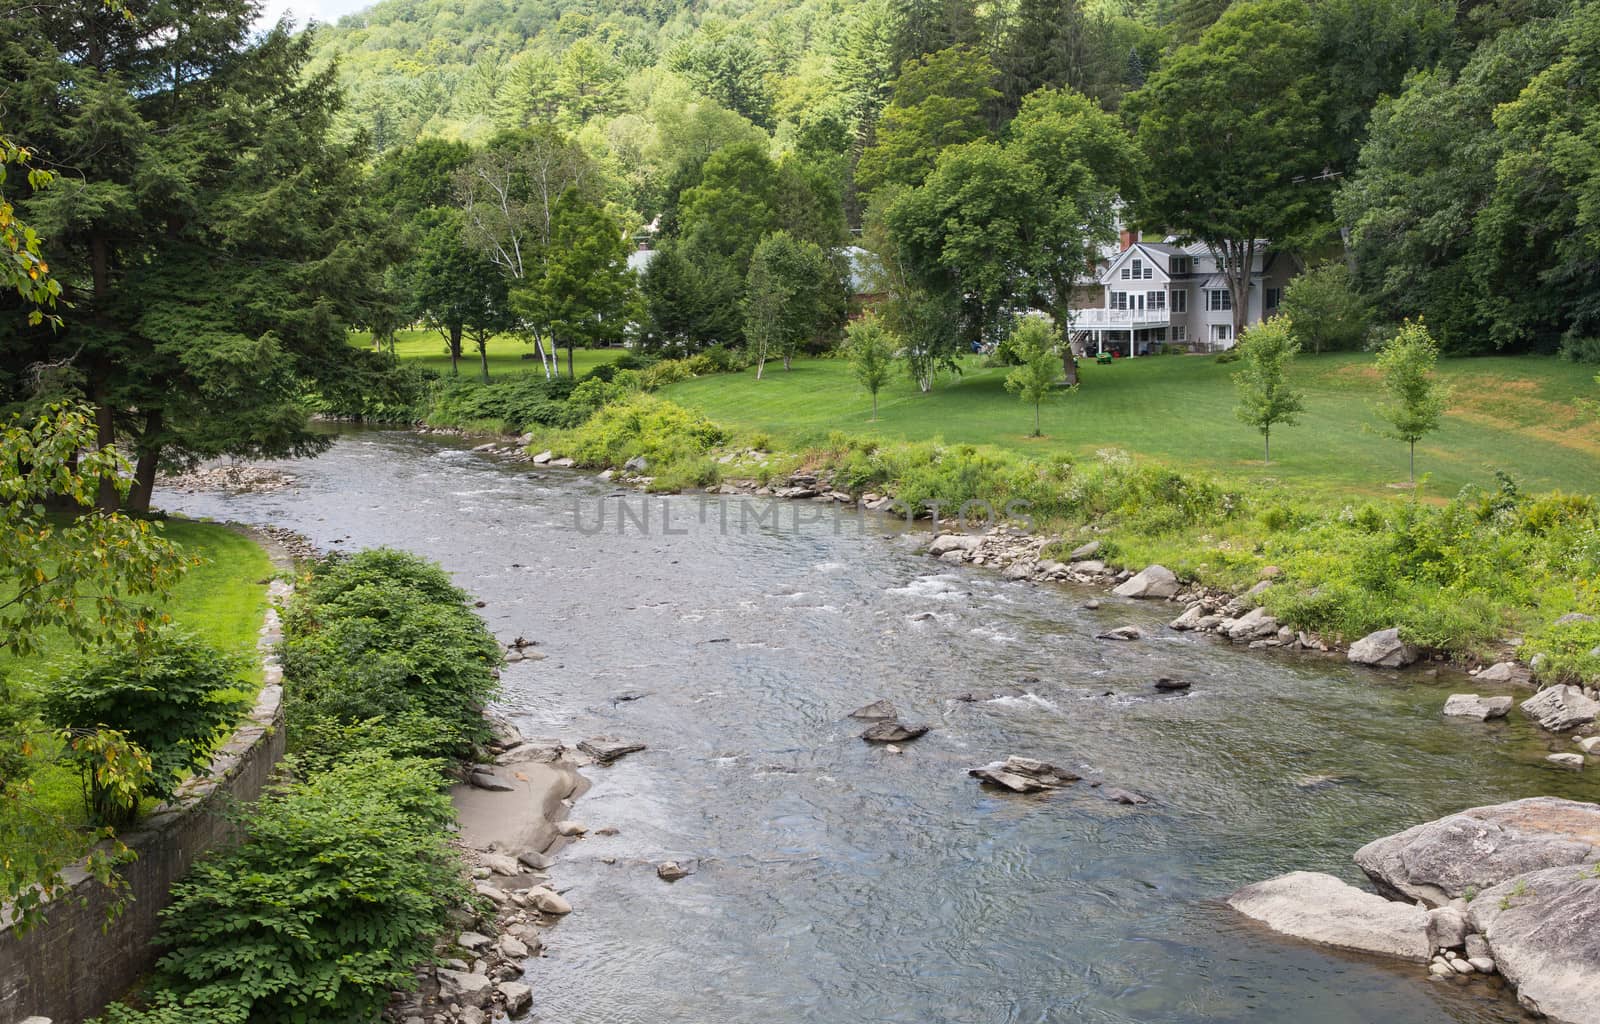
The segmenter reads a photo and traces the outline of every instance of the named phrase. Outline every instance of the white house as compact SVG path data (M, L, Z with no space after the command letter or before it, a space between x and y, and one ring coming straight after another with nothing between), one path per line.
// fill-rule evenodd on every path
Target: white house
M1096 281L1101 295L1093 295L1094 285L1080 290L1085 305L1074 305L1070 334L1074 349L1085 356L1109 352L1124 356L1152 354L1163 344L1182 346L1192 351L1215 351L1231 347L1235 342L1231 291L1223 272L1222 258L1203 242L1177 246L1171 237L1162 242L1142 242L1136 232L1124 231L1119 249L1105 253L1097 268ZM1254 324L1274 314L1281 301L1284 286L1300 270L1294 258L1260 241L1251 270L1246 324Z

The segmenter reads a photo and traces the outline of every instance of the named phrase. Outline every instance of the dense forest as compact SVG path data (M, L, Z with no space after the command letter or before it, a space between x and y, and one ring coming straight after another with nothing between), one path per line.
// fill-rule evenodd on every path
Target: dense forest
M138 463L134 504L146 501L157 466L219 455L306 452L321 442L303 429L306 402L407 386L345 342L352 327L384 340L405 324L436 328L456 360L504 331L520 332L549 377L571 370L574 347L623 341L664 353L760 362L835 343L856 296L868 291L912 373L926 388L972 339L999 341L1022 310L1065 319L1074 284L1122 225L1210 245L1237 296L1263 239L1305 264L1301 324L1422 317L1448 353L1551 351L1600 360L1600 10L1593 0L1178 0L1123 4L1069 0L809 0L803 4L521 3L389 0L331 26L256 32L248 0L208 0L179 9L153 1L63 0L4 9L0 135L14 172L0 187L31 235L7 234L19 261L42 239L0 329L0 388L7 403L72 390L96 403L102 440L127 439ZM36 322L38 266L50 266L61 320ZM627 264L642 239L652 258Z

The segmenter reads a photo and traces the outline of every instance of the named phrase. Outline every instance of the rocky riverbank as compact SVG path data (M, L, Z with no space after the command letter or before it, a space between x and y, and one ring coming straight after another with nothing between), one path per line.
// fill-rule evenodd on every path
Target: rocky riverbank
M590 828L567 817L575 801L589 785L580 768L608 764L645 746L596 736L571 747L557 739L528 740L508 721L490 714L489 762L458 765L451 795L458 817L458 845L474 879L475 906L455 912L456 931L440 938L436 946L437 963L420 967L414 991L396 993L384 1016L399 1024L478 1024L526 1015L533 1003L533 989L524 973L545 953L550 930L575 909L553 877L558 849L587 835ZM665 861L655 871L666 882L684 876L690 869ZM615 834L615 829L600 827L595 834Z
M1326 873L1294 872L1240 889L1228 898L1229 906L1279 933L1330 946L1424 963L1436 984L1510 983L1523 1006L1562 1024L1600 1024L1600 805L1545 797L1469 809L1368 843L1353 858L1379 892L1367 892Z

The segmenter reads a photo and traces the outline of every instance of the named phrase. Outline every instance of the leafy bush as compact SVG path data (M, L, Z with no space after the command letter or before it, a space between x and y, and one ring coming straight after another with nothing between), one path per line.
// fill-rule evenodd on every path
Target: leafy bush
M1600 337L1578 337L1569 335L1562 338L1558 354L1565 360L1581 363L1600 363Z
M645 391L654 391L678 381L689 379L708 370L695 370L696 365L709 367L711 362L701 354L687 359L662 360L641 372L641 385Z
M213 747L250 703L235 692L243 663L205 644L193 635L170 627L162 629L141 649L100 653L72 664L49 685L42 704L46 721L79 737L75 750L92 811L103 822L117 825L131 819L142 796L170 797L188 773L205 769L211 760ZM142 786L132 791L109 788L98 769L106 762L107 751L87 738L105 728L115 730L149 757L150 771Z
M398 361L387 353L359 353L350 369L336 384L324 384L322 391L307 397L311 408L327 416L377 423L413 423L426 412L428 395L440 377L435 370Z
M577 428L566 433L553 446L582 465L619 467L634 456L644 456L657 473L675 461L698 458L726 439L724 431L704 416L668 401L645 394L637 394L624 401L605 406Z
M520 373L506 376L486 384L466 379L440 379L434 386L428 404L426 419L431 425L518 433L536 426L561 428L574 426L587 416L589 410L569 404L567 400L576 386L570 378L560 377L547 379L537 373Z
M380 549L319 563L286 616L283 660L290 687L286 709L292 745L315 756L332 757L353 742L398 754L465 755L483 735L482 707L497 691L494 669L501 657L499 646L442 570L410 554Z
M430 955L433 938L446 927L448 911L468 898L459 857L445 836L454 814L436 762L358 754L322 773L268 793L252 808L233 816L244 837L238 845L205 857L175 889L158 940L169 951L158 964L152 1012L117 1011L104 1018L106 1024L167 1024L178 1020L249 1021L253 1024L375 1021L393 989L414 985L413 967Z

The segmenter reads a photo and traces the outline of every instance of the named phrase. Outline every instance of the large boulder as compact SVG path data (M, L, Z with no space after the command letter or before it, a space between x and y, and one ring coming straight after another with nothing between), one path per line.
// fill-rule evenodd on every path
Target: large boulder
M1115 588L1114 593L1122 597L1157 599L1164 599L1173 597L1181 588L1176 576L1172 571L1160 565L1151 565Z
M1239 642L1268 638L1276 635L1279 629L1278 620L1267 613L1264 608L1258 607L1233 621L1227 630L1228 639Z
M1551 731L1563 731L1594 722L1600 715L1600 703L1586 697L1580 687L1567 685L1549 687L1520 704L1523 712L1536 720L1541 727Z
M1481 697L1476 694L1454 694L1448 698L1443 710L1444 716L1473 718L1482 721L1492 718L1504 718L1513 704L1512 697Z
M1350 662L1374 667L1399 668L1415 662L1420 653L1413 647L1401 641L1398 628L1390 628L1369 634L1351 645L1347 657Z
M1431 955L1428 913L1410 904L1388 900L1324 873L1297 871L1239 889L1226 900L1233 908L1285 935L1340 948L1400 957L1421 963Z
M967 774L984 782L1020 793L1028 793L1057 788L1080 780L1081 776L1070 770L1035 759L1012 755L1003 760L970 769Z
M1549 868L1516 877L1479 893L1469 906L1470 922L1486 939L1498 969L1517 989L1518 999L1524 1006L1562 1024L1600 1024L1600 869L1578 871L1569 866Z
M1531 687L1531 672L1528 667L1513 661L1502 661L1485 668L1474 677L1478 682Z
M485 1006L493 999L493 981L486 975L440 968L437 972L440 1001L446 1003L456 1003L473 1006Z
M1374 841L1359 849L1353 858L1381 892L1438 906L1528 872L1552 867L1582 865L1600 861L1600 805L1547 797L1537 797L1496 805L1474 808Z
M936 557L941 556L953 551L970 552L981 546L983 538L979 535L951 534L941 534L933 539L927 550L929 554Z

